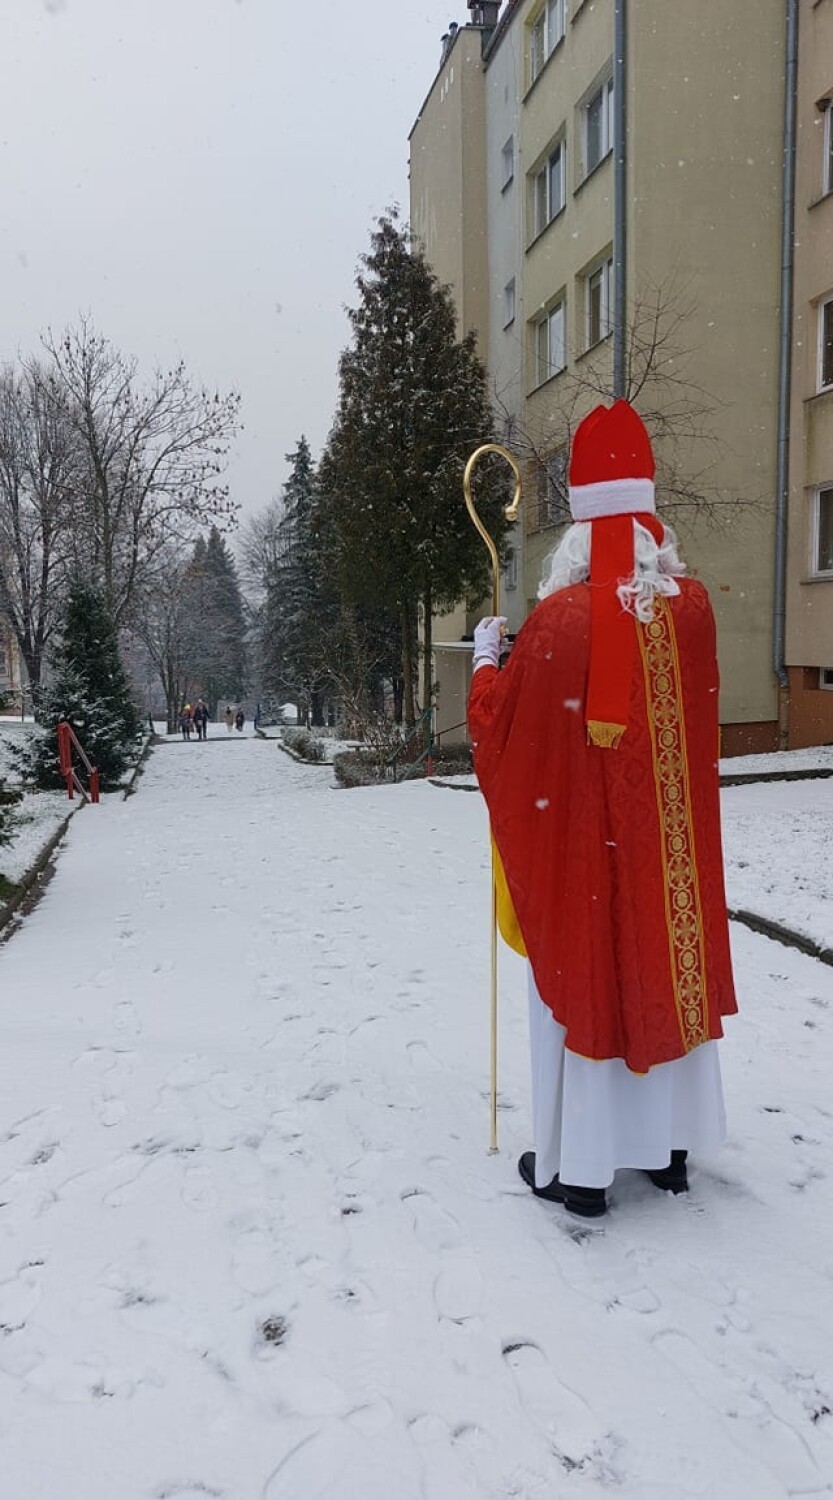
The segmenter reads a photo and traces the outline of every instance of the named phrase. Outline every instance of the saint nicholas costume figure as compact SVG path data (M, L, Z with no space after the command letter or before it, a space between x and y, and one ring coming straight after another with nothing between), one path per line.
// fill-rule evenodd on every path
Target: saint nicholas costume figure
M714 617L705 587L686 576L671 532L655 517L653 453L644 424L627 401L593 410L576 431L570 460L569 495L573 522L550 558L539 603L524 624L501 671L502 620L492 617L477 626L469 716L476 771L491 819L501 932L528 959L534 1148L519 1159L520 1174L535 1193L588 1218L602 1213L617 1168L644 1168L658 1187L685 1192L687 1152L714 1153L725 1138L725 1121L717 1045L724 1016L735 1011L720 835L718 764L718 674Z

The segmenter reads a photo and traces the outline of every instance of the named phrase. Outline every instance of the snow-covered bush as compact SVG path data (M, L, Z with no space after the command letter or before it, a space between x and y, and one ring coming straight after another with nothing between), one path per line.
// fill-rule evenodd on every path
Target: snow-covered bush
M282 735L284 742L291 751L300 758L315 763L321 763L325 757L325 747L323 741L317 738L307 728L285 728Z
M342 787L350 788L377 784L391 779L390 772L385 772L372 752L360 750L343 751L334 757L333 766L336 779Z
M372 785L393 781L392 767L380 762L375 751L364 748L343 752L335 757L333 763L334 773L340 786L353 787ZM471 747L466 743L435 747L432 753L433 768L442 776L469 775L472 771ZM426 767L423 761L415 771L417 751L414 743L411 760L404 752L397 766L397 781L406 780L409 774L418 776L426 774Z
M0 778L0 847L8 843L12 835L14 827L14 814L13 810L22 798L22 793L19 789L7 787L4 781Z

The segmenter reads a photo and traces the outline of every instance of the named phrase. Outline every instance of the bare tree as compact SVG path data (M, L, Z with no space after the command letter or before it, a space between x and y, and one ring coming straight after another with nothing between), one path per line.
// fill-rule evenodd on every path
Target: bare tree
M82 461L77 434L68 413L63 391L54 374L36 360L28 360L17 370L8 364L0 372L0 607L11 623L34 693L39 689L45 655L62 598L72 543L72 520L82 476Z
M634 299L626 333L626 399L637 408L651 435L656 457L657 504L672 519L684 512L715 524L725 524L738 509L759 506L762 496L737 496L716 484L715 471L722 447L712 424L719 404L691 374L694 357L691 329L695 306L684 283L673 275L659 285L644 284ZM523 425L509 411L500 393L495 394L496 409L503 417L504 437L536 474L539 523L562 525L570 522L566 460L575 427L593 404L611 399L612 361L607 339L569 365L557 381L552 408L535 426Z
M132 612L132 631L144 645L162 684L166 702L168 733L176 732L179 713L192 688L196 633L193 595L191 585L193 564L191 554L184 547L169 543L155 554L152 580L147 578Z
M148 387L139 387L137 362L124 356L84 318L58 341L48 332L43 341L86 458L86 484L79 503L75 534L84 561L101 583L111 613L118 625L124 624L144 572L151 571L157 554L173 539L193 536L200 526L233 521L237 509L221 479L230 445L238 426L239 396L233 392L222 396L193 384L182 362L166 372L158 369Z

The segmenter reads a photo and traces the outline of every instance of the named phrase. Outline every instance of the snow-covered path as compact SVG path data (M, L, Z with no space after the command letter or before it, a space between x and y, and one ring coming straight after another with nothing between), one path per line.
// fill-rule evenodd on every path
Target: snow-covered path
M207 747L162 746L153 756L137 797L83 812L41 905L0 954L0 1500L549 1500L617 1493L638 1500L760 1500L833 1493L833 1220L830 1166L833 1137L833 971L742 930L735 935L741 1006L723 1050L732 1139L720 1162L698 1164L687 1200L665 1198L637 1173L618 1176L613 1207L600 1234L531 1197L516 1177L515 1156L528 1145L524 982L515 959L503 960L501 1156L487 1156L487 858L481 799L427 785L346 793L331 789L331 771L297 766L270 744L248 740Z

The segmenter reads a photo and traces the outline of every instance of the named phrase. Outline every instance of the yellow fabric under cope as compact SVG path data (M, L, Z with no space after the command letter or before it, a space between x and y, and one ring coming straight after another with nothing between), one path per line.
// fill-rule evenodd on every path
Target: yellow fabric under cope
M493 877L495 884L497 900L497 916L499 931L506 944L522 957L527 957L527 952L518 922L498 849L492 838Z

